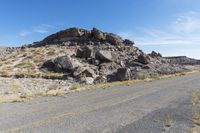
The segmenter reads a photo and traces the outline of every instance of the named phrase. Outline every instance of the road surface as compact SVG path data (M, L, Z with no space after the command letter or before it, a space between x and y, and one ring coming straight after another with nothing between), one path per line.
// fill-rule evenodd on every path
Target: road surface
M192 121L193 113L193 107L191 104L191 93L195 90L200 90L200 73L196 73L180 77L176 77L172 78L149 82L141 82L128 86L121 86L104 89L89 90L70 94L63 97L41 97L22 103L0 103L0 132L5 133L110 133L114 132L119 133L159 133L163 132L172 133L188 133L191 129L193 125ZM167 121L172 124L168 127L166 125Z

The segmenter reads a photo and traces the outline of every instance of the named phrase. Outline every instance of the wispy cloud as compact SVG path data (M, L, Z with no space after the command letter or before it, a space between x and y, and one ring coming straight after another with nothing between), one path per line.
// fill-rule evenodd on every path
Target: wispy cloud
M48 33L50 29L56 28L52 25L46 24L40 24L42 25L34 26L32 28L33 32L44 34L44 33Z
M173 30L179 33L185 34L186 33L192 33L196 32L200 33L200 13L196 12L192 12L192 11L185 14L181 14L174 22L173 21L171 26Z
M176 18L176 19L171 22L169 22L167 26L163 26L163 28L139 28L137 27L135 31L127 31L118 33L124 38L127 38L132 40L136 42L136 45L143 49L146 52L150 52L153 50L161 52L164 56L184 55L195 58L199 58L200 60L199 48L200 50L200 12L186 12L188 13L178 14Z
M24 37L30 34L30 32L26 31L21 31L19 34L19 36Z
M39 24L41 25L31 27L29 30L25 30L20 32L19 34L20 35L18 36L25 37L29 35L37 33L40 34L44 34L48 33L51 29L56 28L52 25L46 24Z
M159 29L153 28L155 29L143 28L138 28L142 34L143 35L138 35L135 33L129 31L127 32L121 32L119 33L122 37L127 38L134 40L140 45L156 45L175 44L187 45L194 44L200 44L200 13L196 12L187 12L189 13L179 14L177 17L174 21L170 22L168 26L163 26L163 29Z

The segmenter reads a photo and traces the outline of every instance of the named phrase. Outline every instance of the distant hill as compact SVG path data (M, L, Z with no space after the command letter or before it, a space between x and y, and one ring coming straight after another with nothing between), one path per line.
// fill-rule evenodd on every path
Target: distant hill
M172 57L164 57L170 61L170 63L174 64L183 65L200 65L200 60L195 59L187 57L188 56L176 56Z

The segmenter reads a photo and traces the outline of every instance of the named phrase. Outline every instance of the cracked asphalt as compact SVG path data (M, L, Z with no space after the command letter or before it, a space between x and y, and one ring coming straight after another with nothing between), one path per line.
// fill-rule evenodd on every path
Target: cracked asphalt
M39 97L26 102L18 103L0 103L0 132L3 133L113 133L160 133L164 132L169 133L188 133L194 125L193 126L192 119L194 114L194 110L191 101L191 93L196 90L200 90L200 73L194 73L185 76L170 78L154 81L135 83L129 86L120 86L103 89L89 90L70 94L60 97ZM169 118L171 119L171 126L167 128L166 124Z

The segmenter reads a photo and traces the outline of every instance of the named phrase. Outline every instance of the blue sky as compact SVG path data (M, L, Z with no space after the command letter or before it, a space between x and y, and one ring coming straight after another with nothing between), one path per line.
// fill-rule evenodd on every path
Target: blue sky
M200 60L200 0L2 0L0 4L0 46L17 46L41 40L48 35L61 30L71 27L79 27L88 29L92 29L92 27L96 27L104 31L111 32L121 35L123 38L127 38L135 41L137 46L144 50L145 52L149 52L153 50L160 52L165 56L182 55L186 55L190 57L199 58Z

